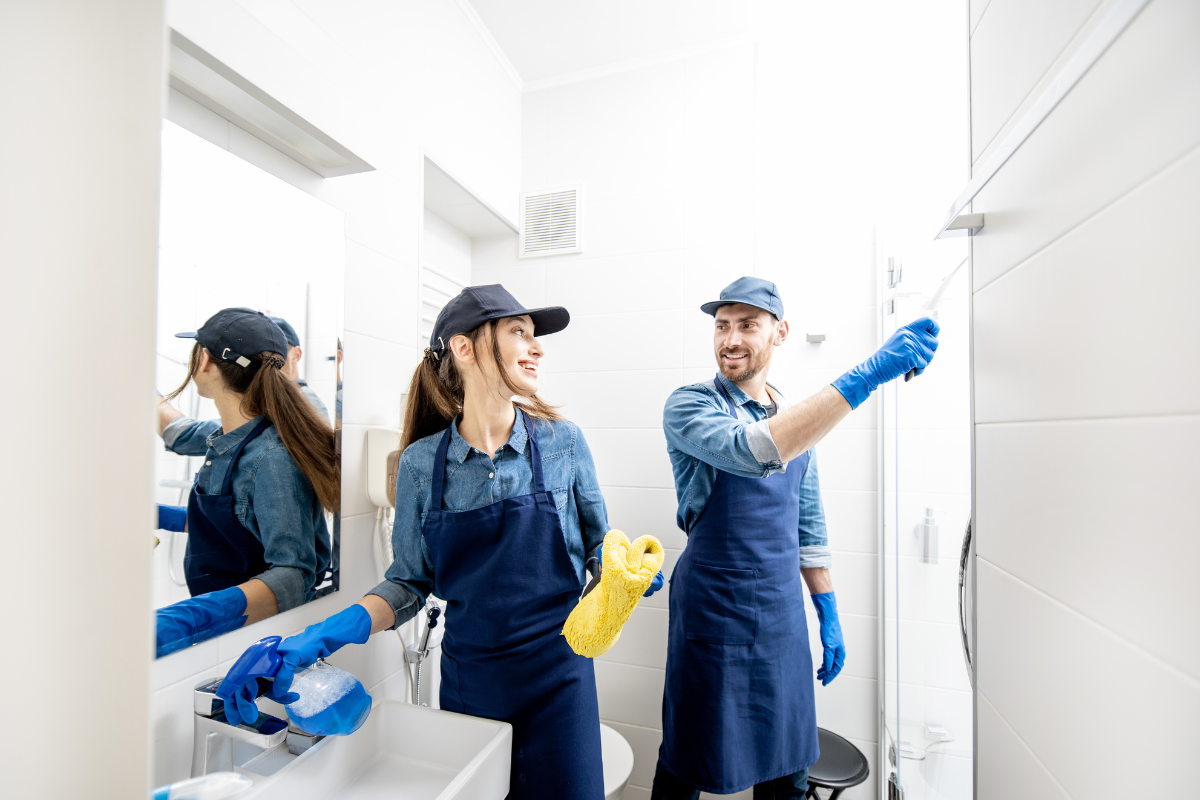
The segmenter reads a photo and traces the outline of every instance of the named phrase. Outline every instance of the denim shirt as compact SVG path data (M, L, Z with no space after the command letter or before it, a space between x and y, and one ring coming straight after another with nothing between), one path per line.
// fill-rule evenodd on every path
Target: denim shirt
M370 591L391 603L399 626L416 614L434 588L433 564L421 529L432 503L432 480L434 468L444 468L443 509L457 512L468 511L533 492L531 461L527 453L528 437L522 415L518 413L509 439L493 457L471 447L458 432L456 420L451 426L451 440L444 465L433 464L443 431L419 440L408 447L399 460L392 539L394 561L385 574L386 580ZM571 422L534 419L542 458L544 487L553 493L568 555L581 586L585 583L585 559L598 551L608 530L607 514L590 451L580 429Z
M234 469L232 488L235 518L264 546L264 558L270 568L258 576L274 593L281 612L312 600L315 587L330 563L330 541L324 512L311 485L283 445L276 427L272 425L246 445ZM203 493L219 494L235 449L261 420L259 416L228 434L222 434L219 420L199 421L186 418L175 419L162 433L167 450L186 456L205 455L205 463L196 475L196 484Z
M718 470L749 478L761 478L787 469L770 434L766 409L733 383L719 376L738 413L737 420L730 416L726 402L710 381L682 387L671 394L665 405L663 424L673 471L678 502L677 525L686 532L698 520L713 491ZM800 485L798 542L801 568L829 568L832 563L820 490L816 453L812 448L806 474ZM780 412L790 406L779 391L771 386Z

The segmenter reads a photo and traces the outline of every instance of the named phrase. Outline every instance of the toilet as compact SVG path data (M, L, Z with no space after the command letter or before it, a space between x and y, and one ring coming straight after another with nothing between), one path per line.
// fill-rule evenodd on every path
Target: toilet
M605 800L620 800L629 782L634 762L633 752L627 741L615 730L601 723L601 738Z

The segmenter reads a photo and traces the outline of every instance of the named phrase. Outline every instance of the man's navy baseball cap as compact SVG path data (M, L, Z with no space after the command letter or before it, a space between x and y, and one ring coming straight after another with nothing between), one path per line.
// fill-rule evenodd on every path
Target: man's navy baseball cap
M234 362L243 367L249 367L252 363L248 357L267 351L283 356L287 355L287 341L283 332L270 318L260 312L245 308L228 308L217 312L196 332L176 333L177 338L194 338L215 357Z
M566 328L570 319L568 311L562 307L548 307L536 309L527 309L499 284L466 287L446 304L436 319L430 338L429 347L431 352L439 355L443 352L454 335L469 333L488 321L504 318L527 315L531 317L536 337L558 332Z
M714 316L721 306L736 303L750 305L767 311L774 315L777 320L782 320L784 313L783 303L775 284L758 278L745 276L736 280L721 291L719 300L706 303L700 307L703 312Z
M286 320L281 317L270 316L268 318L278 326L284 334L287 344L292 347L300 347L300 342L298 336L294 328Z

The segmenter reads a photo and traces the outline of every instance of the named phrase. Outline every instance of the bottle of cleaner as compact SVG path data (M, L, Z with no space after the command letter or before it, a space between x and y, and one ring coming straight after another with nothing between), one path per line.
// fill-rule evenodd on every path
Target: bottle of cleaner
M253 787L253 781L248 777L230 772L217 772L163 786L151 791L150 800L231 800Z
M306 733L313 735L348 735L356 731L366 721L371 709L372 699L358 679L352 674L332 666L323 661L318 661L314 665L295 674L290 690L298 694L300 698L285 707L289 720Z

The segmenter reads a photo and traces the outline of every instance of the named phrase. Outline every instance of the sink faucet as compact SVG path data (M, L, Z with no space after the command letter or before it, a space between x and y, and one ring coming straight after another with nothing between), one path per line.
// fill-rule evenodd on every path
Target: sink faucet
M237 740L263 750L273 749L284 743L288 736L288 722L260 711L256 722L232 726L225 718L224 703L216 694L223 678L212 678L201 682L194 688L194 740L191 776L196 777L217 771L233 771L232 741ZM262 696L271 684L260 680L256 697Z

